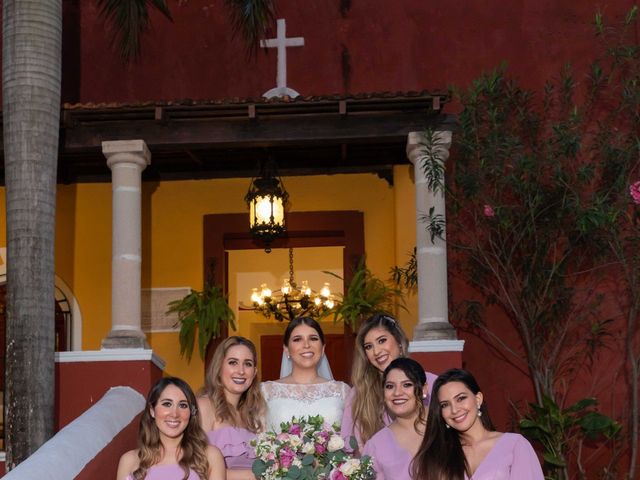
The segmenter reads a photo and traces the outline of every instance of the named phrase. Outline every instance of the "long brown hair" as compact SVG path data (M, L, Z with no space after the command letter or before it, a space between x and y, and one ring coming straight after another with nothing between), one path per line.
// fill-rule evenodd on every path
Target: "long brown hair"
M151 414L151 410L156 406L161 394L169 385L173 385L180 389L186 397L191 413L188 424L182 435L179 448L181 456L178 463L184 472L183 480L188 479L190 469L196 473L201 480L207 480L209 474L210 466L207 457L208 440L200 426L200 419L195 396L188 384L178 377L166 377L159 380L151 389L148 395L146 406L141 417L138 436L138 448L139 466L132 474L134 480L143 480L149 468L161 461L163 448L160 437L160 433L155 421Z
M401 356L406 355L408 350L408 340L397 321L393 317L383 314L376 314L368 319L361 327L356 338L355 347L356 353L354 357L352 372L352 383L355 393L352 405L352 415L354 423L354 429L358 429L363 443L370 439L378 431L384 427L383 415L384 409L384 401L381 380L382 373L374 366L370 362L364 349L364 338L373 328L384 328L397 341L401 351Z
M438 397L439 389L444 385L451 382L462 382L474 395L480 392L480 387L471 373L461 369L450 369L440 375L434 383L432 393L432 399L429 406L428 421L426 431L420 448L411 465L412 478L416 480L463 480L466 472L470 477L467 461L459 437L459 432L453 428L448 428L442 416L440 404ZM490 418L486 403L484 400L479 409L482 414L479 418L484 428L489 431L496 431Z
M257 367L257 353L254 344L249 340L240 336L231 336L226 339L217 347L207 371L205 386L202 392L211 401L215 416L221 422L227 421L234 426L244 428L255 433L262 430L262 419L267 406L259 387L259 380L257 373L249 387L241 396L236 409L226 399L220 375L227 352L232 347L240 345L247 347L253 356L254 363Z
M415 431L419 433L424 432L424 428L427 420L427 413L423 402L424 394L424 388L426 384L426 373L420 364L416 361L410 358L402 357L395 359L388 365L383 373L382 382L383 388L389 374L393 369L401 370L413 384L413 392L416 404L417 415L414 424Z

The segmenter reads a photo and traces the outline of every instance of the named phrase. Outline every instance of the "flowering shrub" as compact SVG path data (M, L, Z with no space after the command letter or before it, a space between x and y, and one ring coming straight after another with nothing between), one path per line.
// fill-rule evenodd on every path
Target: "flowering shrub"
M635 204L640 204L640 180L639 180L630 185L630 194Z
M367 456L357 459L345 451L345 443L341 436L337 425L327 425L322 416L293 417L291 422L282 422L280 432L267 432L260 434L251 442L257 457L251 468L256 477L262 480L290 479L305 480L370 480L375 479L371 458Z

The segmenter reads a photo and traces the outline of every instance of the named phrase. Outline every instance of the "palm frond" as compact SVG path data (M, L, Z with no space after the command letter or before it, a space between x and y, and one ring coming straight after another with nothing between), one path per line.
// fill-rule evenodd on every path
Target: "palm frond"
M255 54L259 46L259 41L265 37L268 30L275 20L276 12L274 0L225 0L225 3L230 10L230 17L232 26L234 33L242 36L247 48L249 54Z
M150 21L149 14L150 8L154 8L161 12L168 19L172 20L171 13L165 0L96 0L102 18L111 25L112 43L117 45L124 62L139 59L141 38L143 34L149 27Z

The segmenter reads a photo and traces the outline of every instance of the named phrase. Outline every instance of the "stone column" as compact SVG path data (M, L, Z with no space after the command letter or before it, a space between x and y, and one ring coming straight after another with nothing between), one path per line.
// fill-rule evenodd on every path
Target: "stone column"
M112 326L112 330L102 342L102 349L119 348L150 348L141 329L141 173L150 162L151 154L143 140L126 140L102 142L102 151L112 172Z
M417 262L419 319L414 331L414 341L433 340L456 340L456 332L448 320L447 272L446 237L442 239L435 237L433 241L427 228L427 223L424 219L433 207L433 215L438 215L445 220L445 203L444 192L440 190L432 191L429 187L423 169L423 165L427 152L423 145L426 139L423 132L409 132L406 150L408 158L414 166L416 205L416 258ZM452 139L452 131L435 131L433 150L438 156L443 165L448 158Z

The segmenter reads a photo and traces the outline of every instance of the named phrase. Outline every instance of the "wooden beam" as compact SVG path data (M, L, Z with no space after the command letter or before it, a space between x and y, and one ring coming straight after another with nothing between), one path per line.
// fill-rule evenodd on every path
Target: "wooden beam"
M80 124L65 128L63 150L73 151L99 148L102 141L143 138L150 148L159 147L180 146L184 148L200 147L215 148L237 148L266 147L282 145L307 145L333 143L405 141L408 132L440 127L449 119L444 115L429 115L425 112L412 112L401 114L353 115L326 114L311 116L297 116L248 119L206 119L195 121L178 121L170 119L162 123L146 120Z

